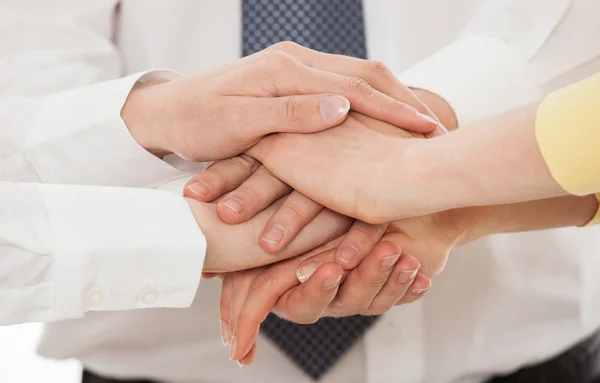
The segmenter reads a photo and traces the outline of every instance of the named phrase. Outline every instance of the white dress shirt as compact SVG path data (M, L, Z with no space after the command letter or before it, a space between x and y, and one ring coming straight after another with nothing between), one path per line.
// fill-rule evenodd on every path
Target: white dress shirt
M310 381L270 343L262 340L255 365L241 370L228 360L226 349L220 347L217 307L220 284L212 280L199 283L205 244L186 203L175 194L198 166L175 160L161 161L145 152L130 136L118 114L133 83L148 71L165 68L186 74L206 70L238 58L241 48L240 0L203 1L115 0L10 0L0 5L0 167L1 189L3 215L0 221L3 266L0 271L1 322L56 319L86 317L49 324L39 346L40 354L57 358L78 358L90 369L107 376L152 378L172 383L266 381L306 382ZM597 228L558 230L487 238L456 252L423 301L392 310L323 378L321 382L476 382L555 355L595 330L600 320L600 287L595 276L600 268L600 236ZM532 101L547 91L599 70L600 3L596 0L494 0L420 1L366 0L365 5L369 57L386 62L407 84L430 89L443 95L456 110L462 124ZM126 186L132 189L115 189L106 186Z

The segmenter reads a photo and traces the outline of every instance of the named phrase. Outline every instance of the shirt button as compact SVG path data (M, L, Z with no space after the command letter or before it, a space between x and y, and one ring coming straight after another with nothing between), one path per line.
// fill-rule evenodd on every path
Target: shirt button
M141 294L141 298L140 299L143 304L149 305L155 303L158 298L159 294L154 288L148 288Z
M85 302L87 307L90 308L98 307L102 305L104 303L105 297L104 293L100 291L92 291L87 294Z

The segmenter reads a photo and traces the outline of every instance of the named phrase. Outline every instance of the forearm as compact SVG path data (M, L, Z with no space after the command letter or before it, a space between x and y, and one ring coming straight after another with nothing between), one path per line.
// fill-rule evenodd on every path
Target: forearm
M416 161L423 164L414 173L414 180L409 179L415 186L426 182L427 189L440 190L440 197L436 199L434 209L439 211L458 207L503 204L561 196L567 194L553 179L546 165L537 145L534 126L536 105L531 105L498 117L478 123L479 127L468 127L435 139L420 142L414 146L408 155L415 160L419 158L429 158L428 161Z
M464 208L446 212L447 222L455 222L460 233L457 245L462 245L491 234L519 232L585 225L594 217L598 209L598 200L594 195L584 196L585 197L571 196L566 196L505 205L484 206Z

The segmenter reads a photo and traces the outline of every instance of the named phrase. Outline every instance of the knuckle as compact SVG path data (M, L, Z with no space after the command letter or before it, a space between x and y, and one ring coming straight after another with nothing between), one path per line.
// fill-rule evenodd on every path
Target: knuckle
M258 192L252 187L245 185L241 185L237 190L238 195L243 195L247 197L250 201L262 201L262 199Z
M274 277L271 272L267 270L259 274L250 288L250 293L258 293L256 292L264 293L270 290L275 285L275 281Z
M252 169L258 166L258 162L251 157L248 156L244 154L229 158L226 160L232 167L248 169Z
M297 50L297 49L302 46L292 41L282 41L275 44L274 44L267 49L272 50L277 50L286 52L291 53Z
M290 54L282 50L272 50L265 53L268 60L277 65L287 68L296 64L295 58Z
M346 81L347 81L347 85L350 91L361 94L370 95L374 90L370 84L365 80L361 78L357 77L348 77Z
M371 60L366 63L367 70L366 75L374 77L380 79L386 79L393 78L394 76L391 71L387 65L380 61L375 60Z
M297 96L291 96L286 98L285 103L283 110L284 116L287 121L291 123L300 123L307 120L309 118L310 114L303 102L302 99Z
M295 220L297 220L302 219L305 215L299 207L292 203L286 201L280 208L279 210L281 214L289 217Z

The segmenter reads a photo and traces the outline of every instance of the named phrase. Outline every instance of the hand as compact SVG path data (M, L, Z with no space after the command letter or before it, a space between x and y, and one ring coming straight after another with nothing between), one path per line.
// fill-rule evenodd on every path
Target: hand
M244 151L256 143L265 135L275 132L295 132L304 133L320 131L336 125L343 121L349 108L385 121L420 132L433 134L441 129L437 120L419 112L432 114L415 96L389 74L388 70L380 64L347 57L322 54L291 43L280 43L268 49L213 71L162 82L154 82L139 86L131 92L122 110L122 116L133 137L145 148L158 155L174 153L185 159L200 161L228 158ZM403 102L410 102L413 107Z
M273 176L257 162L247 156L243 155L238 157L215 163L204 172L193 178L186 186L183 193L189 197L211 202L229 191L234 190L218 202L217 211L220 218L227 223L238 223L243 222L268 206L275 200L289 194L291 190L289 186ZM289 243L305 224L311 221L322 208L322 206L294 190L289 196L275 215L269 221L259 240L261 247L270 252L278 252ZM419 134L407 132L385 123L357 114L351 114L341 127L332 129L343 137L350 135L362 140L387 142L388 137L424 138ZM357 222L347 239L341 247L338 259L349 268L355 267L368 251L382 236L387 225L368 225L363 222ZM335 146L335 133L328 143ZM337 170L331 169L332 179L336 177ZM353 259L349 259L350 251L354 251ZM356 167L362 166L358 159Z
M456 220L459 216L453 212L445 212L427 216L390 222L388 231L360 265L348 274L342 283L343 269L333 261L333 248L339 245L341 238L318 250L326 250L315 255L315 252L256 270L228 274L224 281L220 307L222 326L226 331L224 338L226 344L232 337L230 351L233 358L244 364L251 363L255 350L255 339L259 325L270 311L289 320L300 323L312 323L324 316L369 315L381 314L397 304L410 303L420 298L429 289L430 283L429 277L435 276L443 269L450 251L460 240L464 234L462 225L457 225ZM233 332L229 334L229 328L233 328ZM297 279L303 280L301 285Z
M300 233L290 245L275 255L266 252L258 246L256 239L259 232L283 201L278 201L270 207L243 224L237 225L229 225L224 223L216 216L216 204L207 204L188 199L189 205L199 227L206 239L207 247L203 273L217 273L234 271L257 267L301 254L330 241L346 232L350 227L352 220L326 209L322 210Z

